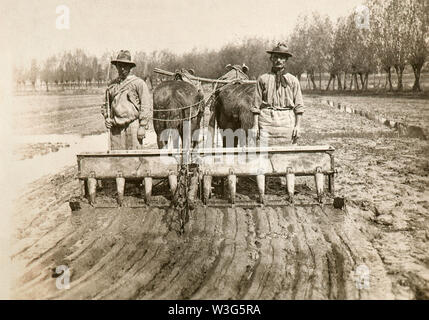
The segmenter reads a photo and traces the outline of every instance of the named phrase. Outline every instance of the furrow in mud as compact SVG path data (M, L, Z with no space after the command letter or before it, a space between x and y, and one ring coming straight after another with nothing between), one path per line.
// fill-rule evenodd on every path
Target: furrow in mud
M39 255L39 258L35 260L29 272L24 275L22 281L28 282L22 287L28 294L33 295L32 290L29 290L28 285L32 283L27 280L35 275L38 275L41 271L45 276L42 282L37 285L38 288L45 287L39 291L53 292L57 293L54 281L50 281L50 276L55 276L52 270L61 265L65 265L70 269L72 282L78 283L79 278L85 275L85 270L96 267L97 261L104 255L108 253L107 247L112 243L113 239L107 240L106 235L110 229L113 229L121 216L120 214L114 216L98 216L98 219L91 219L91 216L84 216L85 223L81 225L73 232L66 237L62 239L61 245L54 247L49 250L49 254ZM78 257L77 261L70 258L70 255L78 249L83 246L83 253ZM73 229L77 227L70 223L69 228ZM94 214L94 210L89 210L88 214ZM42 292L38 292L35 296L36 299ZM97 229L101 232L92 232ZM33 283L31 287L36 287Z
M290 212L289 218L291 222L294 227L295 232L292 241L293 246L295 250L295 278L293 282L292 297L294 299L307 299L311 293L311 281L312 267L313 263L311 258L311 254L305 241L305 238L299 217L298 210L305 210L305 208L299 208L295 206Z
M217 255L215 258L208 274L205 278L205 286L200 288L192 297L194 299L206 299L210 296L220 296L216 299L231 299L234 293L233 287L236 285L230 282L235 280L230 276L236 272L233 269L230 273L230 267L234 268L234 259L237 252L236 244L237 236L245 227L245 214L244 210L228 209L209 209L222 216L222 230L221 237L215 242L219 243L218 248L216 251ZM237 275L237 279L241 276Z
M49 241L43 240L44 245L52 243L46 250L35 246L15 255L17 260L34 255L17 285L21 289L14 293L21 298L82 299L210 299L214 297L218 299L357 299L384 296L392 290L380 257L370 242L363 240L364 236L356 227L346 211L320 206L289 207L248 209L236 208L218 209L214 208L198 208L192 212L183 235L177 235L177 230L171 229L171 211L158 209L89 209L83 212L73 214L63 226L52 230ZM71 289L63 291L56 289L52 268L62 264L67 265L71 271ZM371 270L374 289L364 290L357 288L354 279L355 268L363 263Z
M278 217L279 236L278 240L283 247L280 253L281 260L279 262L282 267L279 271L281 275L280 287L278 291L273 293L273 299L280 299L284 300L292 298L292 289L294 280L296 255L295 254L295 249L291 240L295 233L295 229L289 218L291 209L289 208L277 208L276 212Z
M99 277L98 282L103 284L99 290L92 291L91 297L98 299L112 299L124 297L127 299L132 298L136 293L142 279L151 275L152 265L157 263L158 258L162 257L163 249L166 246L165 235L169 232L167 228L162 222L165 213L164 210L157 209L150 211L141 211L140 215L145 218L140 222L136 220L133 227L123 231L122 235L126 241L127 245L124 251L121 255L111 262L111 267L103 277Z
M178 242L173 242L168 245L169 249L169 255L170 259L163 266L157 274L143 287L139 290L138 299L153 299L153 297L158 297L161 299L179 299L181 294L181 290L186 287L189 282L183 280L183 278L191 280L192 274L188 274L191 269L193 274L198 273L198 268L201 265L194 265L200 253L205 255L207 251L207 242L202 241L201 236L204 232L206 222L206 213L201 211L191 211L189 221L185 231L187 233L180 236L183 240L183 243L177 251Z
M271 257L271 263L268 270L264 284L258 299L272 299L278 295L278 293L284 291L283 285L283 281L285 274L284 258L286 246L287 238L280 220L279 207L270 211L266 211L267 215L266 215L268 224L270 231L269 236L272 256Z
M196 272L192 273L192 269L189 270L190 278L183 277L181 290L181 297L184 299L194 299L195 295L199 292L200 288L204 287L207 280L213 273L213 271L219 263L219 256L220 246L222 242L221 237L221 223L223 218L218 211L205 208L206 218L205 232L210 238L208 239L204 236L205 241L208 241L207 245L208 247L207 254L199 254L198 259L194 265L198 266ZM185 284L183 284L184 280Z
M264 287L265 279L272 263L273 250L269 236L270 232L269 222L264 209L257 208L253 210L253 218L255 222L255 233L256 235L255 244L257 248L258 260L253 269L252 281L246 293L241 297L244 299L257 299L261 294Z

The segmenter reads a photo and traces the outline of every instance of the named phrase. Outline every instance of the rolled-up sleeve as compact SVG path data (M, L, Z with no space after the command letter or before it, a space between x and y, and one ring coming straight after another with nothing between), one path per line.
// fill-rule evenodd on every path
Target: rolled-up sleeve
M294 109L294 113L297 114L303 114L305 109L303 99L301 90L299 80L295 78L293 90L294 105L295 105Z
M252 108L252 112L258 114L260 113L260 108L263 101L263 94L264 86L261 75L259 78L258 76L257 82L255 88L254 100Z

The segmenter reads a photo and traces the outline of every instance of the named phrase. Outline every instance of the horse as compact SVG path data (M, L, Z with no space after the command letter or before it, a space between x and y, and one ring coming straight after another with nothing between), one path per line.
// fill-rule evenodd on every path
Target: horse
M157 135L157 142L159 150L165 148L169 141L169 137L173 139L174 146L177 148L179 143L179 135L183 144L188 143L191 147L191 142L188 137L184 137L184 133L190 133L190 138L194 132L200 128L200 124L204 109L204 95L202 91L199 87L199 84L189 78L193 70L190 71L183 69L176 71L174 80L164 81L156 87L153 93L153 121L154 129ZM192 145L196 145L194 141ZM184 127L189 125L189 128Z
M233 142L227 138L224 133L223 140L223 146L234 147L238 145L239 140L247 141L248 133L253 126L254 120L252 109L255 91L255 85L252 83L240 83L240 80L248 80L249 78L247 74L249 69L246 65L241 66L228 64L225 68L229 71L218 79L223 80L231 80L231 83L217 86L210 108L212 113L209 124L210 131L215 135L215 120L219 129L226 130L231 129L235 136ZM237 133L240 128L242 131Z

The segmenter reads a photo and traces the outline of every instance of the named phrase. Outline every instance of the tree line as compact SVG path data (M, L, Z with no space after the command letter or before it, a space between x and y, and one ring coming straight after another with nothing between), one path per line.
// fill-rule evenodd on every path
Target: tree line
M287 63L288 71L300 79L305 73L308 84L312 89L355 90L368 90L369 74L382 73L386 75L385 86L387 90L403 90L403 73L406 66L410 65L414 74L413 91L421 91L420 76L429 54L429 0L368 0L366 4L368 16L354 11L347 16L333 21L328 17L316 13L299 17L291 34L284 39L294 56ZM247 38L235 43L230 43L217 50L201 50L195 49L183 54L176 54L168 50L155 51L150 53L139 51L132 56L137 65L133 73L153 83L159 76L151 73L155 67L171 71L181 68L193 68L198 76L216 79L224 73L226 64L245 64L250 67L251 79L268 70L271 65L265 50L270 49L277 42L264 38ZM71 52L65 52L59 55L54 55L39 63L34 59L27 70L16 67L14 71L15 81L18 85L30 81L34 87L37 79L45 83L47 91L50 84L73 87L91 84L103 84L116 76L115 68L110 68L110 60L117 55L113 52L106 52L100 57L87 55L81 48ZM326 87L322 88L322 74L327 74L329 78ZM396 74L397 84L393 89L392 78Z

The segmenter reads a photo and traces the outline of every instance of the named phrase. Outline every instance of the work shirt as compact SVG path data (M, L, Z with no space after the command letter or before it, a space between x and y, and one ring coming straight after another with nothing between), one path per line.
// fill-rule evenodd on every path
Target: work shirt
M140 125L147 125L151 119L152 101L150 93L147 84L140 78L134 75L128 75L126 79L122 80L117 78L110 83L108 87L108 91L111 110L111 117L114 121L115 125L124 126L138 119L140 121ZM103 112L106 118L108 113Z
M257 113L259 109L268 108L278 110L283 110L292 109L295 114L302 114L304 111L304 105L299 80L294 76L289 73L284 74L287 84L286 88L281 85L276 89L276 75L271 72L259 76L257 80L256 91L253 110Z

